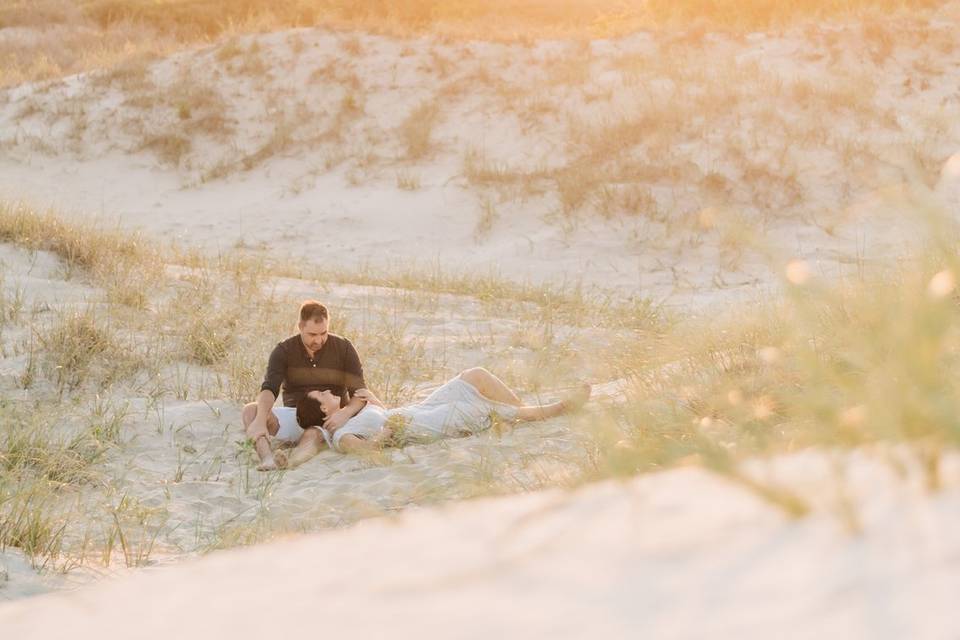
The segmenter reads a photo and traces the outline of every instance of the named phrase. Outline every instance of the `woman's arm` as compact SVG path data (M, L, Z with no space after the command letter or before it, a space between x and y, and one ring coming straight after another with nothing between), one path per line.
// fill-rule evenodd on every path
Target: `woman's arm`
M392 434L392 429L385 425L377 435L368 439L361 438L352 434L346 434L340 437L338 445L339 450L344 453L362 453L382 449L386 440L388 440Z

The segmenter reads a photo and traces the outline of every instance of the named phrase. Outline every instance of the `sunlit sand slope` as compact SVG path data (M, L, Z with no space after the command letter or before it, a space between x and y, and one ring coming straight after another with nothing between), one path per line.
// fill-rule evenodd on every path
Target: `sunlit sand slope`
M891 464L897 453L849 455L845 479L838 483L830 456L808 453L753 465L752 475L789 484L820 505L811 517L794 522L754 496L699 469L687 468L618 483L609 481L574 492L549 491L406 513L397 518L366 521L346 530L285 539L254 548L222 552L175 567L153 570L72 593L44 596L0 607L0 624L11 637L34 638L115 636L165 639L176 636L219 638L326 633L340 637L508 637L807 638L947 638L953 626L955 595L960 587L958 527L960 523L960 468L955 457L944 466L948 488L932 496L918 486L919 474L898 475ZM860 502L855 511L845 509L841 493Z
M496 43L409 39L310 29L237 37L216 46L48 83L15 87L0 94L0 168L7 192L78 213L96 213L215 251L238 247L347 268L417 263L453 270L495 270L512 279L579 281L678 303L746 296L771 283L770 265L797 255L835 272L838 264L898 252L905 234L898 200L905 188L933 188L945 160L960 147L960 106L954 99L960 56L954 32L957 7L948 3L930 19L802 28L767 34L642 33L614 40Z

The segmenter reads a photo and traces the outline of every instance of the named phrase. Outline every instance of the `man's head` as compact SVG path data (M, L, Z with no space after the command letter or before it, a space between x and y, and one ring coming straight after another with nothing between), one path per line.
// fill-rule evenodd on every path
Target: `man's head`
M298 326L304 346L312 355L321 349L328 338L329 316L327 309L324 305L314 300L308 300L302 303L300 310L300 318Z

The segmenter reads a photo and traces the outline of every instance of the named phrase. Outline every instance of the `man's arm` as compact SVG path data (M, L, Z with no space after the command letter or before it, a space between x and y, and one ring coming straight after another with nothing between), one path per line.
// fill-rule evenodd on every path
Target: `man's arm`
M354 395L354 396L363 400L368 404L371 404L386 409L385 405L370 389L358 389Z
M257 438L262 434L267 434L267 418L279 394L280 387L286 374L286 354L281 342L273 350L270 355L261 390L257 397L257 413L250 425L249 431L252 438Z
M344 338L345 348L341 355L341 364L344 375L344 382L351 399L347 404L332 415L328 417L323 426L328 429L331 433L340 427L361 410L366 403L365 399L356 395L357 391L366 387L363 375L362 363L356 350L350 341Z
M355 348L349 340L344 339L345 342L341 365L344 376L344 385L350 393L351 398L356 394L357 390L367 388L364 378L363 369L359 355Z
M287 371L287 354L282 343L278 343L271 353L269 357L264 379L261 385L261 394L258 398L258 414L259 416L260 400L263 391L270 391L274 401L279 397L281 386L285 379Z
M276 401L276 396L268 389L264 389L257 395L257 412L252 424L262 423L264 432L266 432L266 420Z

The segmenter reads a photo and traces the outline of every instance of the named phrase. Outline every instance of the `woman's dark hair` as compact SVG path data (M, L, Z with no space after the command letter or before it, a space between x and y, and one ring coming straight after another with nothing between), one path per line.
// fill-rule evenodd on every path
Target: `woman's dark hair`
M314 426L322 426L326 419L326 415L319 400L305 395L297 402L296 411L296 415L297 421L301 428L306 428Z

